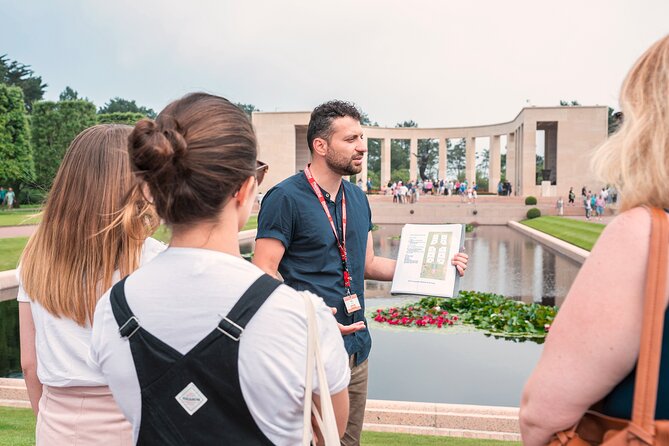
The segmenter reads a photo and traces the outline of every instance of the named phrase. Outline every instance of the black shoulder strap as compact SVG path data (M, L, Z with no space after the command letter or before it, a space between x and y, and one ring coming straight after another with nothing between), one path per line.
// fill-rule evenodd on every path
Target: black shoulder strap
M240 298L228 314L219 323L218 328L221 332L237 342L247 324L267 299L282 282L264 273L252 284Z
M124 287L127 276L112 287L110 295L110 300L112 311L119 328L119 332L122 337L131 337L140 327L139 322L131 310L128 304L125 296Z

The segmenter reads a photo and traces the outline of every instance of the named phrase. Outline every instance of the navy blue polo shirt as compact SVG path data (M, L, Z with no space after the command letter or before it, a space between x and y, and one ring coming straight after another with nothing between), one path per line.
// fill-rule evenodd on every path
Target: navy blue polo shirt
M332 217L341 237L342 223L342 191L345 191L347 216L346 245L349 271L351 275L351 292L358 295L362 309L351 315L346 314L343 298L346 292L344 285L342 263L335 236L323 208L302 171L272 187L263 198L258 220L257 238L272 238L281 241L286 249L278 269L286 284L299 291L308 290L323 298L326 304L337 309L336 320L346 326L358 321L365 321L364 280L365 259L368 234L372 228L370 207L365 194L359 188L344 179L335 198L322 190ZM371 346L371 338L368 330L364 329L343 337L348 355L357 354L357 365L367 359Z

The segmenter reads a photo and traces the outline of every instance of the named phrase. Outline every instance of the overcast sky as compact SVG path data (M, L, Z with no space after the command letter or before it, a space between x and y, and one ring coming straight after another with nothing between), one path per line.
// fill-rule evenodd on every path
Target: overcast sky
M49 84L46 99L56 99L65 86L70 86L100 106L116 95L159 110L171 100L198 89L218 94L237 102L252 103L264 111L305 111L333 97L353 101L382 125L394 126L396 122L412 119L424 127L490 124L512 120L524 105L557 105L560 99L576 99L583 105L609 105L616 108L620 84L634 61L652 43L669 32L669 0L568 0L556 1L528 0L368 1L358 0L262 1L86 0L0 0L0 54L7 53L10 59L29 64Z

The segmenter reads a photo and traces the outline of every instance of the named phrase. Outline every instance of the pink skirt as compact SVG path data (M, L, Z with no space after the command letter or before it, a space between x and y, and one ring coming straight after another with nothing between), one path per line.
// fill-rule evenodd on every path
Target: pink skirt
M132 426L126 419L118 407L108 387L57 387L43 386L43 393L39 403L39 410L36 427L36 446L61 446L74 445L81 446L90 445L129 446L133 445Z

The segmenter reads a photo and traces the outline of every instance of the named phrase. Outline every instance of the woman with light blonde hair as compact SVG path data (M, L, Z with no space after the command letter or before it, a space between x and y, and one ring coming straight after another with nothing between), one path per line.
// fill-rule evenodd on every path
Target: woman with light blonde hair
M157 220L151 206L136 192L124 206L126 198L136 182L131 170L127 150L127 139L133 127L119 125L99 125L84 130L73 141L63 159L44 207L42 220L26 247L20 260L18 293L21 342L21 363L32 408L37 417L36 436L37 445L132 445L131 427L117 407L102 375L87 364L93 316L97 301L104 291L164 249L164 244L146 237L155 230Z
M594 165L604 183L614 185L621 193L620 214L607 226L579 273L552 327L539 362L525 387L521 404L520 421L524 444L530 446L547 444L554 433L573 426L594 403L601 402L599 409L603 414L627 419L631 418L636 363L640 347L645 281L652 219L644 206L669 209L669 35L649 48L633 66L622 87L620 103L625 119L620 129L595 152ZM663 308L665 324L655 419L669 419L669 316L666 296ZM593 290L592 282L602 285Z

